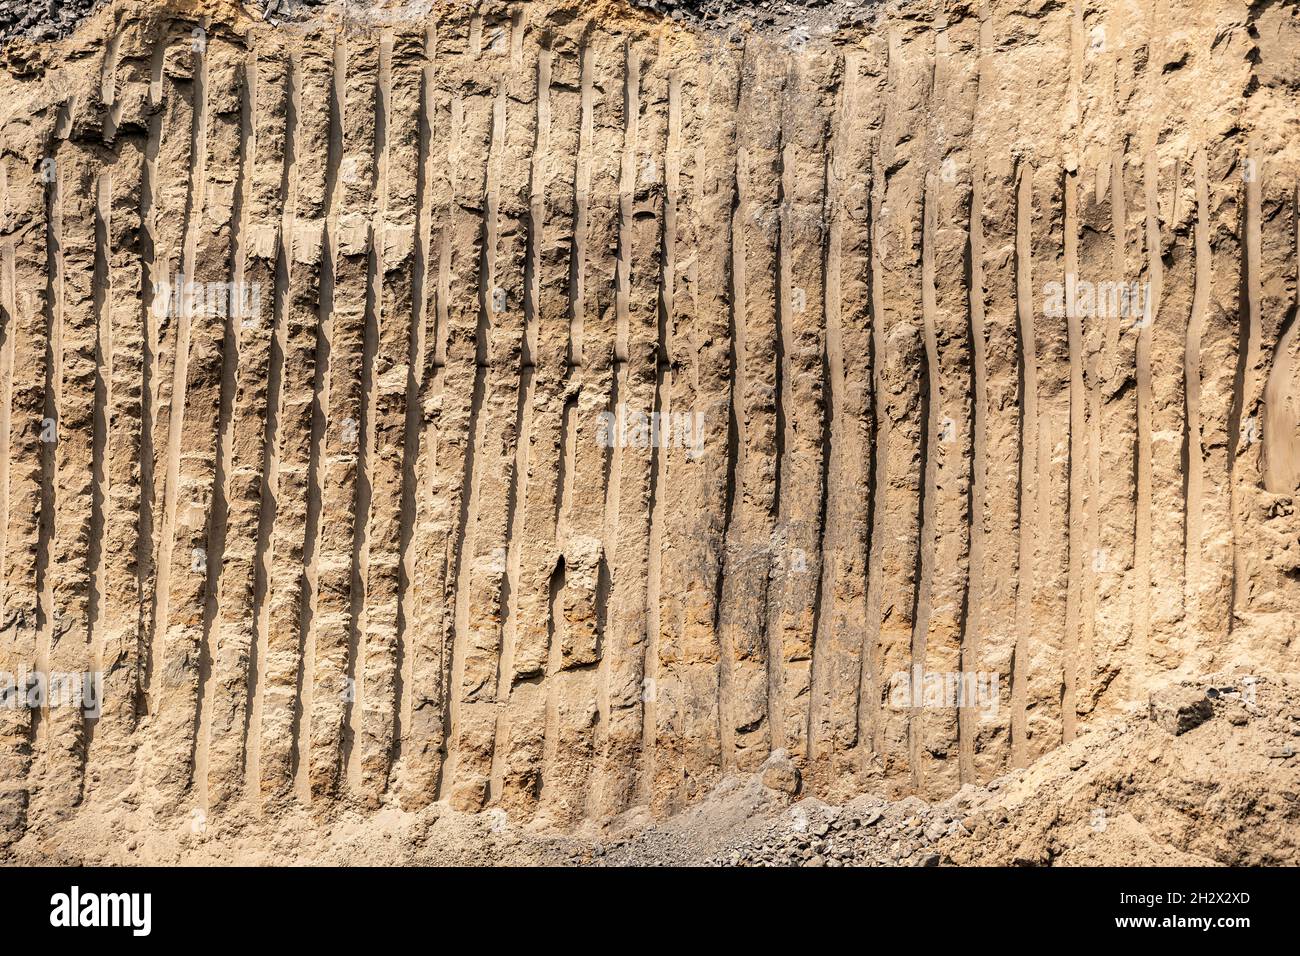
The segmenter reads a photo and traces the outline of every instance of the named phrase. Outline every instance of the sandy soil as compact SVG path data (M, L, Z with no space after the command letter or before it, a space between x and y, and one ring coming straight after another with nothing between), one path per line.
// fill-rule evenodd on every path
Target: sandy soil
M391 805L376 811L335 807L322 817L296 807L232 810L211 819L199 812L161 819L133 805L130 793L110 804L85 806L75 819L30 833L12 849L16 864L371 865L834 866L1297 865L1300 853L1300 682L1264 678L1248 682L1221 675L1158 692L1144 714L1090 728L1079 739L1027 767L933 804L914 797L893 801L865 794L838 806L799 793L797 770L784 754L774 755L760 773L729 776L693 807L668 819L650 822L648 809L634 809L620 820L575 836L541 832L535 824L522 826L498 808L467 815L439 802L412 813Z

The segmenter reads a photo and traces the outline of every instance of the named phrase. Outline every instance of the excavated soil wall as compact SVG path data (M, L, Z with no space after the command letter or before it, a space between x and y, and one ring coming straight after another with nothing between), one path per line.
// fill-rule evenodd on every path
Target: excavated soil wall
M1300 25L1295 6L1268 0L924 0L883 6L842 31L739 25L706 31L611 0L429 5L343 14L328 4L273 26L230 2L119 2L102 9L57 46L11 42L0 61L0 668L10 677L0 717L0 827L8 839L87 804L122 800L175 815L285 804L419 807L437 799L559 827L687 805L729 770L753 770L784 748L815 793L943 796L1032 761L1073 738L1083 722L1145 704L1153 685L1214 670L1297 671L1300 598L1300 371L1297 323ZM84 672L103 675L97 710L59 697ZM32 707L13 686L51 689Z

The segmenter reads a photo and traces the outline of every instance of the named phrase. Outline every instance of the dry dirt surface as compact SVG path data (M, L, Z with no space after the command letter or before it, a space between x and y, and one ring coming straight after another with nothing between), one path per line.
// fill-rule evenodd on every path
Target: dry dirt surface
M470 815L436 802L413 812L391 805L371 814L333 804L322 814L289 807L260 819L246 816L160 818L130 799L89 809L64 824L33 830L10 850L19 864L116 865L258 865L291 862L313 865L774 866L789 867L900 866L1215 866L1300 865L1300 687L1293 683L1219 675L1213 680L1171 685L1154 695L1145 711L1087 728L1078 738L1034 764L931 804L915 796L892 801L865 794L838 806L805 795L795 763L781 750L772 755L758 774L728 774L694 806L665 820L631 819L598 832L565 835L543 832L496 807Z
M227 0L112 0L58 43L12 38L0 52L0 839L19 860L285 862L1297 862L1295 724L1300 622L1300 11L1272 0L690 4L690 16L624 0L244 6Z

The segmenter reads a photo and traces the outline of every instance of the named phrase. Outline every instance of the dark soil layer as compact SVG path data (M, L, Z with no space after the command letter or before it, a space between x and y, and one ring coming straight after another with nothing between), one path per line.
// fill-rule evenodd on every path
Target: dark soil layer
M630 0L634 5L670 17L675 20L715 26L728 26L746 21L759 26L797 27L818 28L816 32L824 32L823 27L837 28L841 26L864 23L870 18L870 9L878 5L878 0L758 0L754 2L739 0Z
M632 0L634 5L678 18L687 17L704 20L729 18L738 15L746 15L761 21L774 21L779 15L796 12L800 9L822 8L835 5L836 0L760 0L756 2L739 2L735 0Z
M0 0L0 45L16 38L34 41L52 41L70 34L84 18L100 6L103 0ZM245 8L271 22L299 19L313 9L324 5L328 0L245 0Z
M36 41L53 40L66 35L99 4L99 0L0 0L0 43L18 37Z
M630 0L632 5L681 21L716 27L730 26L745 21L761 26L798 27L832 28L865 22L878 0L758 0L752 3L741 0ZM19 38L35 41L51 41L67 35L103 0L0 0L0 43ZM324 4L327 0L251 0L246 6L272 22L297 20L310 9ZM353 0L358 5L364 5L367 0Z

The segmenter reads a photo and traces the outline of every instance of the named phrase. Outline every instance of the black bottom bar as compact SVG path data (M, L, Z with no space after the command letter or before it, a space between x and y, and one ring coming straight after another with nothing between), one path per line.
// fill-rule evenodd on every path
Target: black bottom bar
M717 939L731 947L747 938L767 948L787 934L808 945L820 945L832 936L859 940L866 951L896 935L936 948L967 942L983 946L1034 940L1040 928L1057 941L1200 939L1229 947L1259 929L1277 934L1294 922L1297 870L1156 869L996 870L985 869L612 871L605 869L538 870L300 869L149 869L0 869L0 913L9 934L112 940L117 945L164 943L247 944L261 951L281 940L299 952L305 944L373 946L410 937L437 947L460 946L476 935L492 946L526 932L531 942L585 947L670 934L662 943L678 948Z

